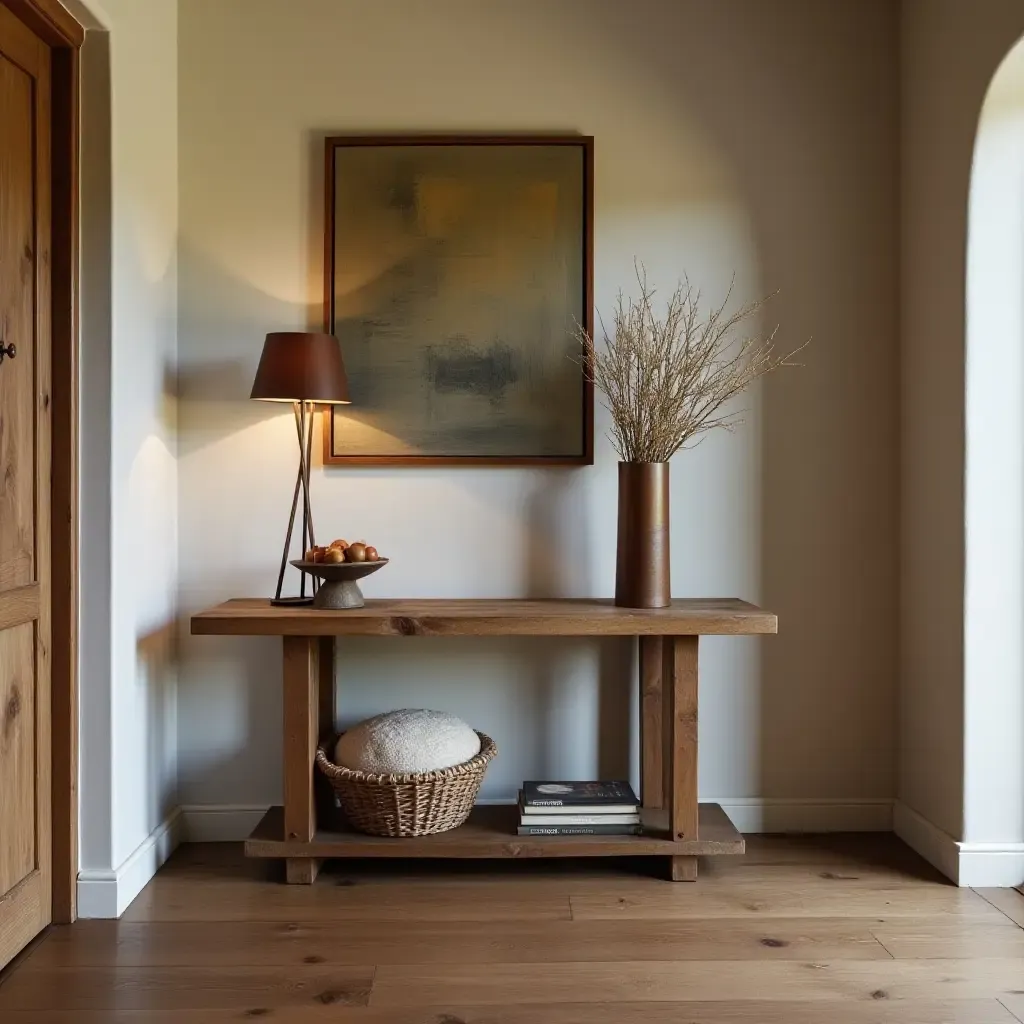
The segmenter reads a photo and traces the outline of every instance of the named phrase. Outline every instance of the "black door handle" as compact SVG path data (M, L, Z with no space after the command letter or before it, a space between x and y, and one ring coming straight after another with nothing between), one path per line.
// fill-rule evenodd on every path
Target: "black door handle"
M12 343L10 343L5 347L0 341L0 364L1 366L5 357L12 359L16 357L17 351L16 346Z

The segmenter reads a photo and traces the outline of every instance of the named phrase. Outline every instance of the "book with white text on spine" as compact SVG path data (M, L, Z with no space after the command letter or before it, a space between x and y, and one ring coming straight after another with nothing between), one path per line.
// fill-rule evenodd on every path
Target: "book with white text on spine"
M567 807L585 807L591 813L625 813L634 812L638 809L639 801L628 781L528 781L523 783L521 802L524 812L528 813L537 808L549 809Z
M593 816L601 816L602 820L609 815L638 815L639 807L635 804L587 805L583 804L559 806L525 806L520 798L519 808L522 818L532 820L537 815L546 815L571 816L583 814Z
M575 813L561 813L553 814L545 813L548 809L538 808L536 813L522 814L520 824L532 826L556 826L560 827L575 826L610 825L627 826L640 824L640 815L636 813L587 814ZM580 808L569 808L564 810L577 811Z
M606 824L571 826L558 825L540 826L529 824L520 824L517 829L517 834L521 836L579 836L596 835L609 836L620 835L625 836L640 835L642 831L641 825L612 825Z

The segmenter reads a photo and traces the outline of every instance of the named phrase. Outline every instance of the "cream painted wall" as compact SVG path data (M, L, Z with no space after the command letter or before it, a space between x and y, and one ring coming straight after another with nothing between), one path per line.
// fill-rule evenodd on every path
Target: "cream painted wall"
M177 0L102 0L113 21L111 45L113 92L113 253L112 467L113 603L114 753L115 863L128 856L176 804L176 684L173 653L176 617L178 542L176 431L178 164L177 111Z
M965 829L966 772L978 797L989 784L965 763L965 709L975 697L984 702L984 690L974 694L964 688L965 470L965 308L968 198L973 148L984 96L998 64L1024 31L1024 9L1017 0L905 0L902 23L902 169L901 554L901 669L899 798L904 803L954 839L1010 838ZM982 750L988 740L982 731L973 737L974 750Z
M547 0L506 3L316 0L181 0L179 14L180 306L179 511L181 615L232 595L271 591L294 470L294 432L287 416L245 401L265 331L321 325L322 136L344 130L576 130L596 136L596 299L605 314L638 255L663 290L685 269L712 299L722 296L735 269L739 300L779 289L771 314L793 343L814 336L803 367L769 380L738 433L713 437L673 465L673 574L675 594L735 594L762 601L781 615L777 639L708 641L702 648L701 790L705 796L849 801L891 798L895 784L897 451L897 30L894 5L882 0L821 4L818 0L553 3ZM596 465L586 470L318 470L312 487L322 530L371 537L394 561L364 587L369 595L608 595L613 587L615 466L601 413ZM346 721L395 705L454 709L497 738L502 753L488 776L484 797L510 798L523 776L619 773L629 769L631 651L625 643L366 640L341 644L340 717ZM280 650L273 640L191 638L182 626L177 743L183 804L264 804L280 799Z
M83 68L82 486L83 544L81 687L81 861L83 882L107 883L177 805L176 686L173 652L178 562L175 379L177 352L177 0L106 0L94 5L86 4L102 27L87 40ZM103 912L104 898L82 888L84 913Z

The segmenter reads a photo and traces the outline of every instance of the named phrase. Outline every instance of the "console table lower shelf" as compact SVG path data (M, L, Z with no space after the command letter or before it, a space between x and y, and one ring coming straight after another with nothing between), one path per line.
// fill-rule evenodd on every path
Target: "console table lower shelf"
M476 806L467 822L457 829L429 836L397 838L379 837L352 831L316 830L310 842L286 839L283 806L271 807L245 843L246 856L272 858L312 857L317 859L361 857L487 859L525 859L561 857L698 856L736 855L745 852L744 840L719 804L700 803L697 838L675 841L668 838L667 811L646 809L643 813L644 834L637 836L557 836L535 837L515 835L519 816L516 806Z

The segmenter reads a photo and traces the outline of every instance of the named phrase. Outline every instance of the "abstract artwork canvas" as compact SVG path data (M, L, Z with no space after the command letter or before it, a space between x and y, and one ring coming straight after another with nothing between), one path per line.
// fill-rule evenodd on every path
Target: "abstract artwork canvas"
M362 136L326 139L326 328L340 338L353 404L331 410L325 425L326 464L587 464L592 462L592 388L582 365L576 324L592 329L593 139L580 136L421 136L408 138Z

